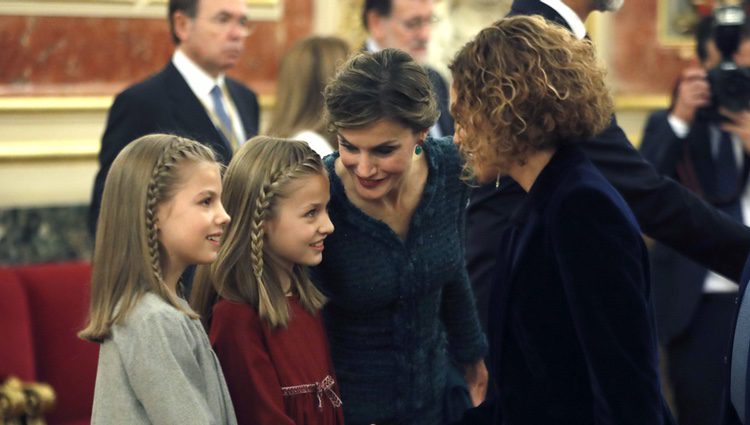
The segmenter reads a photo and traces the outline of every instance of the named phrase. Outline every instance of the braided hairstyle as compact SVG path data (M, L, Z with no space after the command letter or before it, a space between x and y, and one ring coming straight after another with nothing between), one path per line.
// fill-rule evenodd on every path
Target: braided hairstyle
M213 152L207 147L195 141L172 135L152 134L137 139L124 148L114 161L106 179L99 219L92 265L92 293L88 325L78 334L82 338L96 342L102 342L111 335L111 326L122 322L143 294L152 292L192 318L198 318L195 313L181 306L164 282L161 264L162 254L157 227L158 207L171 199L186 177L181 171L185 165L201 162L207 162L219 165Z
M299 295L302 306L313 314L325 304L325 298L310 281L305 267L296 264L291 271L286 269L275 255L266 248L265 223L274 216L278 200L288 195L289 182L312 175L327 175L320 157L304 142L261 136L257 136L244 144L234 156L227 169L223 184L222 202L233 221L225 229L224 237L216 261L210 265L199 266L194 280L192 306L201 316L207 328L210 324L211 309L218 296L226 299L251 305L271 327L285 327L289 319L289 309L281 282L285 276L292 281L292 289Z

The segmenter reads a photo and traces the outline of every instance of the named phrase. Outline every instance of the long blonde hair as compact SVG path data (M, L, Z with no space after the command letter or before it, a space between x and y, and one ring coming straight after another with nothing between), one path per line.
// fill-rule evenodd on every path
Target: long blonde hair
M261 136L257 136L245 143L234 156L227 169L223 183L222 203L233 220L225 230L217 260L210 265L199 266L194 280L191 304L201 316L205 327L209 327L213 305L219 297L233 301L246 303L255 308L261 318L274 328L287 326L290 317L288 305L281 281L285 273L290 278L293 290L299 295L302 306L313 314L325 304L325 296L310 282L305 266L295 265L290 273L269 250L265 241L264 223L274 217L278 200L287 196L289 184L294 180L313 175L325 175L326 171L319 156L304 142Z
M276 97L276 103L268 131L269 135L289 138L304 130L312 130L324 137L333 148L337 149L337 137L328 130L324 110L323 92L326 85L335 75L337 67L345 62L349 54L349 47L345 40L335 37L327 37L313 36L297 42L285 55L280 66Z
M147 292L152 292L192 318L198 318L195 313L182 307L164 283L161 260L164 253L158 238L156 224L158 207L172 198L186 177L181 172L186 164L202 162L217 163L213 152L207 147L191 140L172 135L152 134L140 138L127 145L114 160L106 179L98 222L92 266L92 288L88 322L85 328L78 333L79 337L94 342L102 342L110 336L112 326L123 322L140 298Z

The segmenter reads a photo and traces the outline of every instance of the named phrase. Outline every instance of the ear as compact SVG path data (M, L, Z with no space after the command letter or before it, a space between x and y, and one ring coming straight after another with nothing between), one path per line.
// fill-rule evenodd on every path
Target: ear
M424 141L429 133L429 128L427 129L425 129L419 132L418 133L418 139L420 143L424 142Z
M173 16L174 30L177 37L180 41L182 43L188 38L192 24L193 18L187 16L184 12L180 11L176 11Z
M386 34L387 29L385 24L386 24L389 17L380 15L376 10L369 10L366 15L368 31L374 40L380 44L384 38Z

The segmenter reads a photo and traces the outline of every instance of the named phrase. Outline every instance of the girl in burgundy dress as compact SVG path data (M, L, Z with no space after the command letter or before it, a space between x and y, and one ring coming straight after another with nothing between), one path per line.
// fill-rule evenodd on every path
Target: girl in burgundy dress
M306 143L259 136L244 144L230 162L225 176L223 202L233 219L225 231L217 261L210 266L198 268L194 285L193 304L210 330L209 337L222 366L237 415L239 424L268 425L316 424L325 425L343 424L343 414L325 333L319 313L326 299L311 283L305 267L321 263L325 238L334 230L326 209L329 199L329 186L327 174L320 158Z

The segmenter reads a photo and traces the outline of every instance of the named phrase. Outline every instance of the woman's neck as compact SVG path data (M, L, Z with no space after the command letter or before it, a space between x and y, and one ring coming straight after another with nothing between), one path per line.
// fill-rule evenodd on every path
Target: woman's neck
M510 167L508 174L528 193L542 171L550 161L557 149L553 148L544 150L537 151L529 155L523 165L517 164L517 163Z

